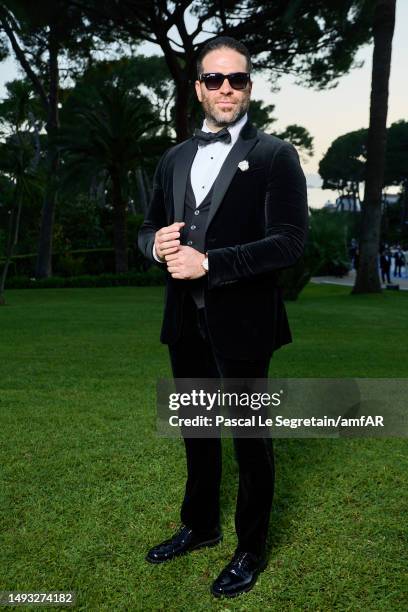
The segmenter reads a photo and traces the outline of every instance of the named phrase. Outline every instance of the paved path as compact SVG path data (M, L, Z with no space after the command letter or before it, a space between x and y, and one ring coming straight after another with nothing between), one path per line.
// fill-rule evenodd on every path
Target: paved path
M333 284L347 286L354 286L355 280L355 270L351 270L346 276L342 277L326 276L312 277L311 282L322 284ZM408 290L408 278L395 278L391 275L391 283L399 285L400 290ZM382 288L385 289L386 285L382 284Z

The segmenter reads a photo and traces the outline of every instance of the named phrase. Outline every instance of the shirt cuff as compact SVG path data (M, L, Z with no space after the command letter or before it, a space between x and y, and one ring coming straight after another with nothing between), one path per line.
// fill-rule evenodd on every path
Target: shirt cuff
M162 263L166 263L165 262L161 260L158 256L156 252L155 245L153 244L152 254L153 254L154 259L158 262L164 264Z

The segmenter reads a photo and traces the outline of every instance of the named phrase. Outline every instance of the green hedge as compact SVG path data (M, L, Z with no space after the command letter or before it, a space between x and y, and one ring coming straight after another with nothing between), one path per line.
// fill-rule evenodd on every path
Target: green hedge
M71 277L63 277L55 276L38 280L24 276L13 277L8 279L6 283L6 289L56 288L83 288L102 287L125 286L153 286L164 285L165 281L165 272L157 267L152 267L148 271L143 273L133 271L126 274L103 274L98 276L88 275L83 275ZM280 282L279 284L283 287L284 299L295 300L300 292L311 276L305 271L303 264L300 264L292 269L284 272L279 278Z
M7 280L6 285L6 289L56 288L79 288L125 286L146 286L163 285L165 281L165 275L163 271L157 268L153 268L146 272L130 272L126 274L103 274L98 276L88 275L84 275L72 277L61 277L55 276L38 280L25 276L13 277Z
M69 277L73 276L115 274L115 254L113 248L98 248L96 249L81 249L52 254L52 268L55 275L59 277ZM9 276L16 277L30 277L34 276L37 254L31 253L22 255L15 255L12 259L9 270ZM129 248L128 253L129 268L133 269L139 272L144 272L146 268L146 259L137 249ZM0 269L4 260L0 258Z

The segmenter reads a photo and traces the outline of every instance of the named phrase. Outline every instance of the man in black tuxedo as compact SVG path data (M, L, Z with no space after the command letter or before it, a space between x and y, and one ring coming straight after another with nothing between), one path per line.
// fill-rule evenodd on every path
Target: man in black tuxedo
M292 340L280 289L276 286L276 272L294 264L302 254L306 237L308 213L305 178L295 148L290 144L256 129L247 119L252 84L250 79L251 61L246 47L232 38L221 37L209 41L201 51L195 88L205 114L203 130L196 130L193 137L169 149L161 159L155 173L152 199L138 238L139 247L146 257L167 268L166 298L161 341L168 345L174 378L267 378L272 352ZM266 567L265 548L274 487L274 458L271 438L235 438L234 447L239 469L239 486L235 521L238 543L234 556L211 586L213 595L234 596L252 588L260 571ZM221 474L221 439L184 438L188 474L181 514L182 527L174 536L149 550L146 560L160 563L195 549L216 544L221 540L219 497Z

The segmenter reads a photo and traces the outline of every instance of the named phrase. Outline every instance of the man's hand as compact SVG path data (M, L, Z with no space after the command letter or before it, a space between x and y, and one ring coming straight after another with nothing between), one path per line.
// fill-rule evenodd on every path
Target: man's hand
M180 230L186 224L183 222L176 222L171 225L162 228L156 232L154 245L157 256L164 262L167 255L174 253L177 251L180 245Z
M180 246L176 253L167 255L165 256L168 271L174 279L179 279L190 280L199 278L205 275L205 271L202 265L205 255L189 246Z

